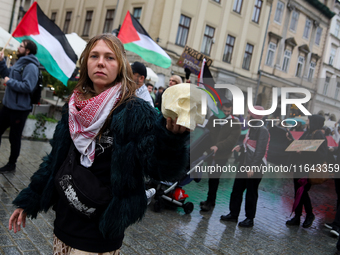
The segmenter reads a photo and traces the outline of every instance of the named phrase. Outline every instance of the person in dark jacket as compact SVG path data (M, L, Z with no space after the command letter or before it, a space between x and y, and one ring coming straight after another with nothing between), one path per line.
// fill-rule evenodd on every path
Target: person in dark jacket
M225 166L228 161L228 158L231 156L233 147L235 146L237 142L241 132L241 125L232 125L231 120L235 122L239 122L239 119L231 115L232 111L232 101L225 99L222 103L222 110L226 116L225 118L228 122L221 125L219 124L214 126L214 120L219 119L213 115L210 117L207 124L207 128L210 132L211 143L212 145L210 150L214 151L214 155L215 165L221 167ZM223 172L213 172L215 173L209 176L209 180L208 184L209 188L208 193L207 200L200 203L201 211L207 211L211 210L215 203L220 177ZM208 161L208 165L212 165L212 160Z
M54 224L54 254L74 254L93 253L118 254L123 241L125 229L132 224L142 219L147 207L147 199L145 191L145 177L150 177L156 180L164 180L173 181L184 175L188 160L188 155L186 143L190 135L186 128L175 124L170 118L166 119L145 101L135 96L136 85L133 81L132 71L121 40L111 34L102 34L91 38L80 58L80 79L67 105L65 105L61 121L57 125L51 144L52 150L31 178L31 182L28 187L22 190L12 203L17 207L10 218L8 227L16 232L25 224L26 216L36 219L38 212L47 211L52 207L57 212ZM61 192L59 187L64 185L65 175L60 178L56 177L60 171L73 164L77 165L72 170L81 168L84 173L91 171L93 179L86 181L94 184L100 182L97 193L107 186L106 192L101 199L108 198L108 203L102 208L90 207L78 196L70 182L66 184L66 189ZM99 212L91 217L86 217L94 212ZM68 161L74 155L75 161Z
M1 143L1 138L4 132L10 127L9 139L11 146L10 156L7 164L0 168L0 173L4 173L14 171L16 168L16 163L20 153L22 132L24 128L26 120L32 108L30 94L34 89L38 81L39 73L39 62L35 55L37 52L37 46L32 40L23 40L20 45L17 51L18 60L12 67L7 68L4 58L4 53L0 51L0 74L6 84L6 88L3 100L3 106L0 112L0 145Z
M334 173L334 178L335 190L337 195L336 212L334 220L332 223L325 223L324 226L329 229L330 229L330 233L335 237L339 237L340 231L340 175L339 171L338 171ZM338 166L339 168L340 164L340 143L337 148L331 148L332 153L336 156L334 167ZM340 242L338 240L337 246L337 248L340 252Z
M239 151L242 149L241 159L235 179L229 205L230 213L226 215L221 215L221 220L228 221L237 222L241 207L243 194L246 189L246 199L245 203L246 219L238 223L240 227L252 227L254 223L253 219L255 218L258 195L258 187L262 179L263 174L260 167L267 164L267 153L269 145L269 131L263 126L261 126L263 116L255 114L249 111L248 112L247 121L252 120L250 127L243 143L243 145L237 145L233 150ZM257 110L264 110L263 106L253 106Z
M310 115L306 123L307 130L298 140L313 140L320 139L325 140L319 147L316 152L299 152L301 151L296 152L292 159L294 164L298 165L302 165L303 168L305 164L311 165L322 164L324 163L327 157L328 149L327 145L327 141L321 129L323 127L325 119L320 115ZM302 226L306 228L310 227L315 219L315 215L313 214L311 201L308 192L312 185L307 181L308 175L309 174L304 172L305 176L297 176L300 178L294 178L294 186L295 194L297 194L297 190L302 186L304 186L302 196L295 209L295 216L291 219L286 222L286 225L300 225L300 218L302 214L303 205L306 212L306 217L304 222Z

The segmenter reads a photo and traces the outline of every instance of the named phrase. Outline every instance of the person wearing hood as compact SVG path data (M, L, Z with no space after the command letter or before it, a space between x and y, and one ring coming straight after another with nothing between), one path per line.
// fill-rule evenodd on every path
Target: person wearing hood
M10 127L9 139L11 146L9 161L5 166L0 168L0 173L15 171L17 158L19 157L20 152L22 132L27 118L32 109L30 93L32 93L38 81L39 75L39 67L40 63L35 55L37 52L37 46L32 40L23 40L18 48L17 53L18 61L12 66L14 67L7 68L4 58L4 53L0 52L0 76L5 80L6 88L3 100L3 106L0 112L0 145L1 143L1 137L6 130Z
M233 189L231 194L229 208L231 213L221 216L221 220L226 221L237 222L241 207L243 194L246 189L246 199L245 203L246 219L238 223L240 227L253 227L254 223L253 219L255 218L258 195L258 187L262 179L263 175L261 171L252 171L256 166L260 170L262 165L267 165L267 155L270 137L268 130L263 125L262 118L264 117L249 111L247 116L248 124L251 119L251 125L245 138L242 145L236 145L232 151L236 150L239 152L242 148L242 152L240 156L240 161L234 182ZM264 110L263 106L253 106L257 110ZM247 171L243 170L247 169Z
M303 165L308 164L309 166L317 164L323 164L327 157L328 149L327 145L327 141L324 134L321 129L324 125L325 118L320 115L310 115L306 123L307 129L304 133L298 140L313 140L320 139L324 140L324 141L315 152L309 151L299 152L301 151L296 152L293 158L293 164L305 166ZM303 189L302 194L300 200L296 200L293 207L293 211L295 212L295 216L291 219L286 222L286 225L300 225L300 218L302 214L302 209L304 205L306 216L305 220L302 226L306 228L310 227L315 219L315 215L313 214L311 201L308 192L311 188L311 184L307 181L308 173L306 173L305 176L300 176L303 178L294 178L295 199L297 199L297 192L299 188Z

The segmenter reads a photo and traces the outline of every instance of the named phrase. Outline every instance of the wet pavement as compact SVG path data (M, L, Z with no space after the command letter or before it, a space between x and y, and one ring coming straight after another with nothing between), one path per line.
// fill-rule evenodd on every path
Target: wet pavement
M122 254L245 254L335 254L337 239L331 236L328 230L323 226L324 222L329 222L334 218L335 212L336 197L333 180L329 180L321 185L312 186L310 192L314 213L316 217L312 226L307 229L301 227L288 227L284 224L289 218L293 200L293 183L291 179L263 179L260 186L257 214L255 219L253 228L246 229L238 227L236 223L220 221L220 215L228 213L230 195L233 183L233 179L221 179L216 205L211 212L200 212L199 207L199 202L205 200L207 191L207 179L202 179L199 183L193 182L183 187L189 196L185 202L194 202L195 208L191 214L185 214L182 208L173 209L165 208L159 213L153 212L153 201L149 206L145 218L139 223L132 226L127 229L122 249ZM19 254L31 255L42 254L52 254L53 223L54 217L53 211L38 215L37 220L28 220L24 230L16 234L8 231L8 220L13 209L11 202L18 192L29 184L29 179L33 172L37 169L42 157L51 151L49 143L39 141L23 140L21 152L15 173L0 174L0 254L14 255ZM9 142L7 138L3 138L0 150L0 166L6 165L9 154ZM244 205L243 203L239 220L244 220ZM305 220L303 215L301 221Z

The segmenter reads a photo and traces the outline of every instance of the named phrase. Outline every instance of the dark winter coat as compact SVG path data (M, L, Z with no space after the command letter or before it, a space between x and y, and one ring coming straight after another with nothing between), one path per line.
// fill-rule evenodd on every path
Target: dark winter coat
M172 181L184 175L184 169L188 162L187 151L185 144L188 137L188 133L174 135L165 128L165 119L150 106L148 102L138 98L134 98L116 109L113 114L110 127L113 137L111 164L111 185L113 198L105 211L101 216L99 228L105 237L111 238L115 236L122 235L128 226L142 219L147 207L147 201L145 193L144 177L149 176L155 179ZM12 204L24 209L28 216L36 218L38 212L46 211L56 203L56 193L53 178L66 157L71 143L68 121L68 106L65 104L63 116L57 127L51 143L52 147L51 153L45 157L37 172L31 177L31 182L28 187L20 192Z
M231 116L227 117L228 123L222 125L216 124L214 125L214 120L218 118L213 115L209 119L208 124L207 122L207 127L210 132L210 136L212 141L211 145L219 147L215 156L215 160L225 159L226 161L231 156L231 152L236 144L241 133L241 125L233 124L231 127L231 118L235 123L240 121L236 118Z
M243 165L246 166L254 166L267 165L267 153L269 145L270 136L268 130L263 126L259 127L250 127L248 136L249 138L248 143L254 146L256 151L252 151L249 147L246 148L242 147L247 151L243 151L243 155L241 155L241 158L244 158ZM252 122L252 125L254 126L258 125L254 122Z
M11 79L6 83L6 87L5 94L3 100L3 104L8 108L13 110L17 110L24 111L32 109L31 102L30 94L34 89L38 81L39 73L39 66L40 64L38 60L34 55L31 54L26 56L20 57L16 63L11 68L7 68L5 61L0 61L0 74L2 78L8 77Z

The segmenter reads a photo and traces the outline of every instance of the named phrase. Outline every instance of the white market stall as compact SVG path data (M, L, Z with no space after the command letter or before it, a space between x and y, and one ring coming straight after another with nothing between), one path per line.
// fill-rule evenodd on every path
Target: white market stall
M0 28L0 48L2 48L4 47L11 36L11 34L6 31L6 30L1 27ZM18 47L20 46L20 42L13 38L12 37L9 43L6 47L7 50L13 51L17 51Z
M151 68L147 67L146 66L147 72L146 82L147 81L152 81L156 83L158 80L159 79L157 75Z
M73 31L73 33L65 35L70 44L72 48L76 54L79 60L81 55L87 44L87 42L80 37L75 33Z

